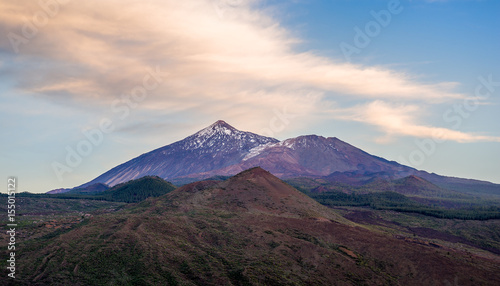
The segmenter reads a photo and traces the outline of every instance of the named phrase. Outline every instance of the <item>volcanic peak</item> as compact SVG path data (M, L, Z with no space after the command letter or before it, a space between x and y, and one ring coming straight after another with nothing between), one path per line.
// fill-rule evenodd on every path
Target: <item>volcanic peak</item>
M223 182L207 181L197 182L186 185L164 197L170 201L175 201L182 210L187 211L201 207L238 213L265 213L269 215L289 217L320 219L324 221L342 221L348 223L345 219L329 211L328 209L260 167L256 167L243 171Z
M235 128L224 121L223 120L219 120L207 127L195 133L195 136L200 137L204 137L208 136L209 137L215 134L221 134L232 135L230 134L241 132Z

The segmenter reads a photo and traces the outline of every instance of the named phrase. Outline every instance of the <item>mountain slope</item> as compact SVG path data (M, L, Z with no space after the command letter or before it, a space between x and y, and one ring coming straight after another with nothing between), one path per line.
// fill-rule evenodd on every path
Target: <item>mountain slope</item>
M48 194L57 194L66 193L72 190L73 189L62 188L58 188L60 189L56 189L46 192Z
M456 192L449 191L445 189L441 188L422 178L412 175L407 177L395 180L392 183L395 192L401 193L401 194L414 196L416 195L436 197L440 197L444 196L449 197L459 197L460 193Z
M278 216L318 219L333 219L346 222L342 217L336 215L332 215L332 212L309 197L279 179L267 171L259 167L255 167L240 173L225 181L205 181L197 182L183 186L170 194L169 197L176 201L180 201L184 202L183 208L186 212L194 207L202 206L207 208L222 209L234 212L242 212L263 213Z
M103 174L90 182L79 187L81 187L100 182L111 186L148 175L154 175L165 179L169 179L219 169L238 163L243 159L250 149L268 143L278 142L278 140L271 138L258 135L253 133L240 131L223 121L219 120L208 127L182 140L149 152L120 165Z
M95 184L89 185L83 188L76 188L71 190L67 192L63 192L61 193L72 194L94 194L103 192L109 189L109 186L106 185L102 183L97 183Z
M138 204L131 205L116 213L93 216L70 230L56 232L36 240L25 241L16 252L16 260L23 261L18 266L17 285L254 285L446 285L457 281L462 285L495 285L500 278L498 263L459 251L452 251L435 244L421 244L364 228L340 218L338 214L318 204L260 168L254 168L224 181L207 181L190 184L157 198L151 198ZM0 284L9 285L7 275L1 275Z
M402 177L406 176L416 171L415 169L371 155L359 149L336 138L311 135L288 139L277 143L270 143L265 145L254 147L249 153L240 163L218 170L203 173L204 177L219 174L229 175L237 173L254 166L261 166L280 178L286 178L302 176L325 176L335 172L343 172L354 171L363 172L367 171L372 172L380 172L385 171L389 172L395 176Z

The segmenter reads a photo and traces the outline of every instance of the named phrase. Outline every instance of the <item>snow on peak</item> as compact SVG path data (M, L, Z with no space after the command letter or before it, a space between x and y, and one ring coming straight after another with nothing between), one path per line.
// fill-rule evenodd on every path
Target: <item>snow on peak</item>
M256 156L260 155L262 151L268 148L269 147L276 145L277 143L270 142L262 145L259 145L249 150L249 151L242 160L245 161Z
M229 135L236 134L241 131L236 130L235 128L225 122L226 121L219 120L218 121L207 127L201 130L194 135L197 137L210 137L216 134L224 134Z
M202 148L216 148L215 146L225 149L234 147L247 149L246 148L252 147L270 142L276 142L277 140L248 132L238 130L222 120L215 121L216 122L192 135L184 140L184 149L190 150Z

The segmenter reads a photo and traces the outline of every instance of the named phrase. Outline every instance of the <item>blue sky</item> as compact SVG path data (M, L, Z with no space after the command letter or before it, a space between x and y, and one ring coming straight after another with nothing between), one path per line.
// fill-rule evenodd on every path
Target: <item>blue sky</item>
M0 122L2 130L1 171L4 177L18 176L20 191L43 192L60 187L73 187L88 181L115 166L145 152L178 141L221 118L239 129L283 139L308 134L336 137L373 154L437 174L500 182L500 35L498 31L500 3L492 0L474 1L373 1L336 0L332 1L259 1L253 0L173 1L81 1L60 0L49 6L42 6L36 1L0 1Z

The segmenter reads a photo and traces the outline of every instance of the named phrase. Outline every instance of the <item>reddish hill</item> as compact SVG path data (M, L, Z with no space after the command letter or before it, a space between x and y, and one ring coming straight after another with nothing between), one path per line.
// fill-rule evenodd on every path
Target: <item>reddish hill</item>
M193 208L202 206L217 209L224 209L230 211L258 213L264 213L281 216L305 218L328 219L334 219L340 221L347 222L346 220L281 180L267 171L259 167L256 167L240 173L225 181L220 182L214 181L204 181L192 183L182 187L169 194L168 198L179 203L182 208L187 211Z

